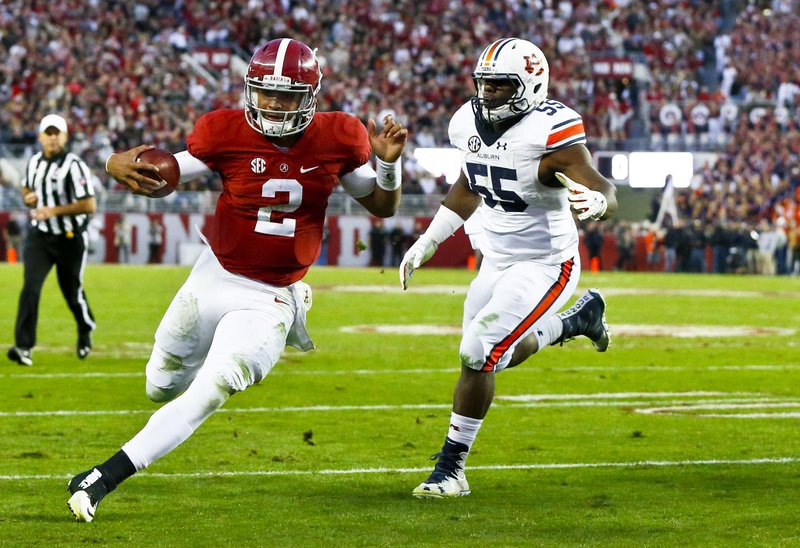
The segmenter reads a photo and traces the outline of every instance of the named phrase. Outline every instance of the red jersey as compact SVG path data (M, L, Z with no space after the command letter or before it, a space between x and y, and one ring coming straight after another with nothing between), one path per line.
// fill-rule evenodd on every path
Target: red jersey
M198 120L187 140L188 151L221 175L223 189L218 201L212 224L204 230L215 255L226 270L274 285L285 286L300 280L319 255L328 200L342 175L368 162L371 151L366 128L356 117L340 112L318 112L297 143L288 149L280 148L248 125L242 110L223 109L207 113Z

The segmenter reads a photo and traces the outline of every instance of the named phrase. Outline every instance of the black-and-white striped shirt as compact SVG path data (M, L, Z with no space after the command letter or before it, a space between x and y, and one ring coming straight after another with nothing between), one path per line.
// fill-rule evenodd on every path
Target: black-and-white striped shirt
M48 159L43 156L42 152L38 152L28 161L22 185L37 194L37 207L50 207L68 204L95 194L92 184L90 171L87 165L75 154L66 152ZM45 233L57 234L79 233L86 229L90 216L86 214L60 215L51 217L44 221L32 221L33 226Z

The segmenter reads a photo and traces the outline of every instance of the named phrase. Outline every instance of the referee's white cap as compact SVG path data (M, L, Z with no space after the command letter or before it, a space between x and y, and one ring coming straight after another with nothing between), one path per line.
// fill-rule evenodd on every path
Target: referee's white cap
M49 114L43 117L39 125L39 133L43 133L50 127L54 127L63 133L68 133L67 123L65 119L59 115L55 114Z

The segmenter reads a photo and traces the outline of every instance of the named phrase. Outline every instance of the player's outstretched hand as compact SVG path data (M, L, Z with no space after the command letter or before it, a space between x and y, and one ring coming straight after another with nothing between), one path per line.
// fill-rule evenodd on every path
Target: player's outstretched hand
M165 182L151 177L154 172L158 172L157 166L141 161L136 160L142 152L155 148L151 145L140 145L136 147L121 153L114 153L108 159L106 165L106 171L116 180L127 187L133 194L148 195L164 186Z
M572 207L578 214L577 216L579 220L585 220L590 218L594 220L599 220L605 213L607 209L607 198L600 192L592 190L581 184L576 182L561 172L556 172L555 176L562 185L568 189L569 193L568 199Z
M399 159L402 154L408 135L408 130L402 127L402 125L395 121L392 115L386 115L383 120L384 126L378 134L376 122L371 118L368 121L368 134L370 143L373 151L378 158L388 163L393 163Z
M430 258L435 252L438 246L430 238L423 235L413 244L405 254L402 260L399 268L400 282L404 291L408 288L410 279L414 271Z

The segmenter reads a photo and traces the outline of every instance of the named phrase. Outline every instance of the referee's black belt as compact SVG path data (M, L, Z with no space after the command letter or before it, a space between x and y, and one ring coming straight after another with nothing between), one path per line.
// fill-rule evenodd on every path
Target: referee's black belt
M83 232L82 230L76 231L68 231L63 233L55 234L50 232L46 232L38 229L34 229L38 232L38 235L51 239L70 239L81 236Z

